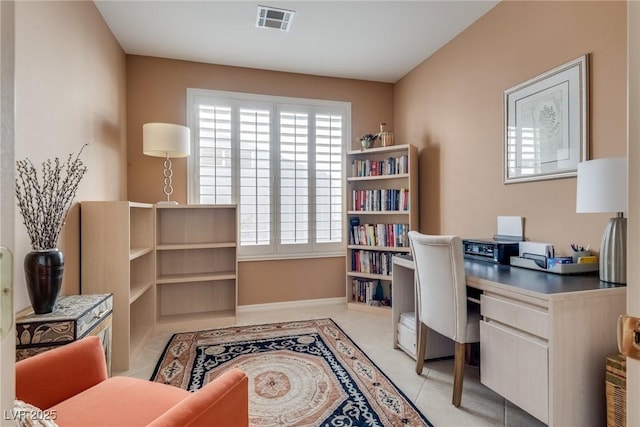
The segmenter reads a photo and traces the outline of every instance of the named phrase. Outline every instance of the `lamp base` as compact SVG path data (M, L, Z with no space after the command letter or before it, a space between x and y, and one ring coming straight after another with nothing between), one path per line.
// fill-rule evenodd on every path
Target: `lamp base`
M157 204L160 205L178 205L178 202L176 201L171 201L166 200L162 201L158 201Z
M619 284L626 284L626 270L627 256L626 252L627 244L627 219L618 214L618 216L610 219L603 235L601 246L599 268L601 281Z

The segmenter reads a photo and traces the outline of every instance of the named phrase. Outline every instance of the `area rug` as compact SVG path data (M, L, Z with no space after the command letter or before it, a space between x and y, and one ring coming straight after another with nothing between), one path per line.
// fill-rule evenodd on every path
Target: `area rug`
M249 376L249 418L251 426L433 426L393 383L331 319L314 320L235 327L174 334L167 345L150 380L176 386L194 392L230 368L240 368Z

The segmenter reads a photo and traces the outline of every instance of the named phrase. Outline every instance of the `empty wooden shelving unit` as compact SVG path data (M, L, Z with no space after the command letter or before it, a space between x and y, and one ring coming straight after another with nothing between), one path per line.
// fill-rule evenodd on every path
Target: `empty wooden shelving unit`
M154 223L154 214L153 205L126 201L89 201L81 203L81 290L82 294L113 293L113 329L112 370L116 373L128 370L132 356L139 351L148 335L153 332L156 310Z
M157 330L173 331L184 329L229 325L235 322L237 299L237 212L236 205L167 205L157 204L156 208L157 314Z

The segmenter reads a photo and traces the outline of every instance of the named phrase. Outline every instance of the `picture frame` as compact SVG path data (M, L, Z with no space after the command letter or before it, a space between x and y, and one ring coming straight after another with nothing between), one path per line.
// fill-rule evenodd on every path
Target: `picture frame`
M584 55L504 91L504 128L503 175L505 184L570 177L576 176L577 166L579 162L588 160L588 55Z

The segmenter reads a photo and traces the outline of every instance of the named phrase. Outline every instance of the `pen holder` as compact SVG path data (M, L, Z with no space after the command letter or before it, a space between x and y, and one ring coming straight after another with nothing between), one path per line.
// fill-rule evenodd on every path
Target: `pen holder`
M582 257L591 256L591 251L586 250L584 251L576 251L572 252L572 255L573 263L578 263L579 258Z

